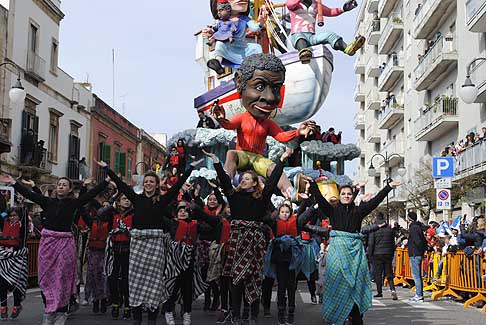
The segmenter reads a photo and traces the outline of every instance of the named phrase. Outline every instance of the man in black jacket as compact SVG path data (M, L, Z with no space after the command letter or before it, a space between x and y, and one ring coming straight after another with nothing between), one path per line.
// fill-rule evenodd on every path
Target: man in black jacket
M423 302L424 300L423 294L422 271L421 267L422 263L422 258L427 246L426 242L421 225L417 220L417 214L413 211L408 213L408 220L412 222L409 226L408 252L411 268L416 288L416 295L409 300L415 302Z
M383 213L379 212L378 211L375 223L381 228L378 231L374 232L369 235L368 252L374 267L375 282L377 289L377 294L373 297L378 298L383 297L382 292L383 280L383 272L384 272L389 284L393 300L398 300L393 281L393 276L392 263L395 250L395 232L386 223Z

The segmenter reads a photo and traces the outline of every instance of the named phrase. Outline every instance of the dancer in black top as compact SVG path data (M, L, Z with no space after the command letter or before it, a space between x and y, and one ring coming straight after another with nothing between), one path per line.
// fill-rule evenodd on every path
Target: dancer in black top
M235 190L231 184L231 180L224 170L217 156L211 153L203 152L212 159L224 193L228 199L231 210L232 219L231 224L230 249L226 263L224 267L223 276L232 276L232 285L231 289L233 320L235 324L240 324L241 303L244 296L251 306L251 322L255 321L258 313L259 303L261 296L263 261L266 244L265 237L262 230L264 219L271 196L277 187L278 182L283 171L283 162L291 155L291 151L287 149L281 157L272 173L265 183L264 187L260 184L258 176L254 171L245 171L239 185Z

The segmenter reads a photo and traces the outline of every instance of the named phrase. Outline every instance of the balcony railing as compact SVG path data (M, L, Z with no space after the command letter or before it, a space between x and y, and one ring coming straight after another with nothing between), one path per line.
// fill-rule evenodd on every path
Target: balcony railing
M380 19L373 19L367 31L367 35L368 43L371 45L377 45L379 41L380 35L381 23Z
M388 16L395 6L395 5L398 0L380 0L378 8L378 13L381 18L383 18L388 17Z
M466 22L470 30L474 32L486 32L486 0L468 0L466 3Z
M32 51L28 51L27 55L27 59L26 72L31 76L36 79L40 81L44 81L46 77L45 74L45 70L46 64L45 60L41 58L38 54Z
M416 137L420 137L420 135L426 132L430 129L434 127L437 122L446 117L452 116L455 117L457 116L457 108L458 98L452 97L443 96L432 105L426 109L420 117L420 118L416 120Z
M428 69L432 67L434 62L443 54L455 52L456 50L454 42L451 40L446 41L445 37L441 36L433 45L425 55L424 55L414 71L415 76L416 80L420 79L428 70Z
M443 17L447 10L449 6L457 0L423 0L421 7L416 10L415 15L413 22L413 27L415 38L420 39L425 39L432 32L434 28L437 28L438 23Z
M365 123L365 117L363 113L359 112L360 113L356 113L355 118L355 129L364 129Z
M36 145L33 147L29 145L20 145L18 148L18 167L30 168L37 169L42 172L46 173L50 173L52 170L52 164L48 160L48 151L44 148L40 148Z
M367 142L372 143L379 143L381 138L377 128L376 123L371 123L366 129L366 136Z
M385 119L393 112L399 111L400 112L403 114L403 106L395 102L396 103L390 103L384 106L380 112L378 119L380 124L384 119Z
M379 49L379 53L384 54L388 53L392 49L398 38L403 29L403 23L401 13L393 13L388 19L383 31L378 45Z
M363 88L360 84L356 85L354 95L355 102L361 102L365 100L365 95L363 91L364 86Z
M456 156L456 176L465 176L474 174L481 171L486 170L486 140L484 140L471 146L467 148Z
M381 91L389 91L391 86L396 82L398 75L393 75L397 73L397 68L400 67L403 69L403 66L401 60L401 54L393 53L389 58L384 69L381 73L378 79L378 86ZM392 80L388 79L393 76Z
M68 163L68 169L67 174L69 179L78 181L80 177L79 170L78 159L70 159Z

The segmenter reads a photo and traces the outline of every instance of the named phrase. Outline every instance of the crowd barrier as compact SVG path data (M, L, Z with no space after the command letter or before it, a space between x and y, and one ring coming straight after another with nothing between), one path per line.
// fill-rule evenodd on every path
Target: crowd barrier
M40 239L30 239L26 241L26 245L29 251L28 256L28 276L29 280L36 280L37 278L37 265L38 251Z
M486 261L481 254L475 251L473 257L467 257L462 250L452 253L448 253L443 260L443 266L441 274L437 274L439 270L439 263L441 259L441 252L430 252L425 255L422 261L422 271L424 291L432 291L432 299L437 300L442 297L447 296L452 296L458 299L462 300L468 296L473 296L464 301L464 309L468 308L471 304L481 301L486 302L486 282L481 277L486 274ZM395 285L406 285L411 287L411 291L416 289L410 285L413 278L407 249L397 248L395 253L394 282ZM486 312L486 304L481 311Z

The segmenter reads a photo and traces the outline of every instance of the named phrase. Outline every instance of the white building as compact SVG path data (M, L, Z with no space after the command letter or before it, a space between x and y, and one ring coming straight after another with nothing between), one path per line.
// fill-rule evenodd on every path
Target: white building
M17 107L11 107L6 92L16 79L15 74L7 74L6 89L1 98L4 109L2 118L11 120L11 131L10 135L11 153L2 155L2 167L15 174L20 170L37 178L43 175L43 180L48 181L44 175L61 176L69 175L73 179L78 179L76 163L80 156L89 158L89 111L93 101L90 85L75 83L71 76L58 67L58 57L60 46L59 34L60 24L65 14L61 11L61 0L0 0L0 4L8 10L8 34L5 59L15 63L21 69L22 83L27 94L24 105ZM43 140L45 150L32 150L33 143ZM34 134L28 135L28 131Z
M486 0L459 1L455 0L369 0L363 2L358 16L356 32L367 37L366 45L356 58L355 69L357 76L355 99L358 104L358 111L355 118L355 127L358 132L358 144L363 151L358 169L358 181L368 181L364 191L374 193L381 188L386 177L383 159L379 157L372 158L376 153L399 154L403 159L397 157L390 160L390 177L398 179L397 171L402 162L408 173L403 179L405 185L390 195L392 219L396 220L397 214L404 217L406 208L412 208L409 198L418 174L430 168L431 157L440 156L445 147L462 139L470 132L481 132L481 128L486 125L486 62L482 62L473 68L472 79L480 89L476 104L466 104L459 97L459 90L465 79L466 67L471 60L478 57L486 57ZM486 147L482 145L469 148L457 157L456 181L476 175L484 169ZM484 184L474 196L464 199L454 207L453 215L480 213L479 203L485 201ZM379 173L374 177L369 177L368 172L371 162ZM471 155L472 151L483 152L483 156Z

